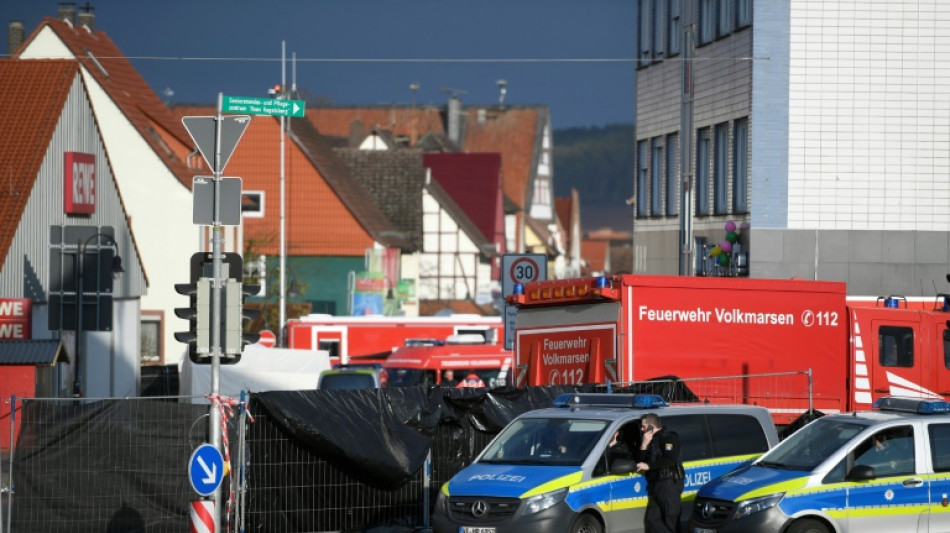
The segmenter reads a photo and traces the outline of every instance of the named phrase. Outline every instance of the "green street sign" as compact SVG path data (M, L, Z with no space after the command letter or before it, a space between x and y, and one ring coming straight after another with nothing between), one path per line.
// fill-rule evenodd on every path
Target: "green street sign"
M226 96L222 97L222 113L228 113L275 116L305 117L305 103L301 100L295 100L237 96Z

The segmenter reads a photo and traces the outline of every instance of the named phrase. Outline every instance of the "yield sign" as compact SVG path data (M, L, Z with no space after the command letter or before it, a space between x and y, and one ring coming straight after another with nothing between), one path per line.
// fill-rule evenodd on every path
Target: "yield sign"
M235 115L231 116L222 116L220 125L221 131L220 159L216 169L214 164L215 154L215 128L217 121L217 116L190 116L182 118L182 122L210 168L216 173L222 172L248 125L251 117L247 115Z

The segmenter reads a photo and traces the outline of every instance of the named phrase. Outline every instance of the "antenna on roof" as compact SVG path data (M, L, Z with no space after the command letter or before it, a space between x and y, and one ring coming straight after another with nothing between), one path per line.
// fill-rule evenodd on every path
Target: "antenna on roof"
M443 93L448 94L452 97L458 98L461 95L467 94L467 91L460 89L450 87L446 86L440 86L439 91Z
M421 86L421 85L418 81L414 81L410 83L409 88L412 93L412 98L411 102L413 108L416 104L416 97L417 93Z
M500 91L499 98L499 106L504 106L504 101L506 96L507 90L507 86L508 82L504 79L500 79L496 81L496 83Z

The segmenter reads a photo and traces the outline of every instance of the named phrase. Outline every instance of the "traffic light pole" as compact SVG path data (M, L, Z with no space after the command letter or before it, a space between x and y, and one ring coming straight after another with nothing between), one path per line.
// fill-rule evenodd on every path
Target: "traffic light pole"
M223 93L218 94L215 127L215 149L213 165L214 186L213 190L214 208L212 231L212 270L213 274L211 308L211 400L209 418L209 433L212 446L221 451L222 434L221 413L219 402L220 385L221 337L222 293L223 229L220 216L221 189L221 149ZM222 505L222 489L220 483L214 491L214 509L216 514L213 533L220 533L220 520Z

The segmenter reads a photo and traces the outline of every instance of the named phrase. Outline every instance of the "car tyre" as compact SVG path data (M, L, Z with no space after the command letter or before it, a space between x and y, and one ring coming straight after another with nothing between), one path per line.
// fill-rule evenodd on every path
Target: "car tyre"
M802 519L794 522L788 529L788 533L830 533L830 531L826 524L817 519Z
M577 517L573 522L570 529L570 533L603 533L603 529L599 521L593 516L590 514L586 513Z

